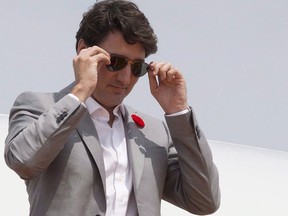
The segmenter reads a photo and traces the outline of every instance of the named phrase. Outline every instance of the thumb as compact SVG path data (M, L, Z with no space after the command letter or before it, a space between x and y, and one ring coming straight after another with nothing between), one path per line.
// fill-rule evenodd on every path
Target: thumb
M153 94L157 88L158 86L158 81L156 76L153 72L153 69L151 68L149 68L148 72L148 76L150 88L150 92Z

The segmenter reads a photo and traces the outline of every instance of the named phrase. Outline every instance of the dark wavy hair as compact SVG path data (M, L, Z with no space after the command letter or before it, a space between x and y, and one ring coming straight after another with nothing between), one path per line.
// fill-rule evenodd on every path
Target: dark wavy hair
M157 38L148 20L145 16L139 9L136 4L129 1L123 0L104 0L96 3L92 6L88 12L84 13L79 29L76 35L76 50L80 39L83 39L87 46L99 45L105 38L108 34L114 30L121 31L126 42L130 44L134 44L138 42L144 47L146 57L152 54L157 52Z

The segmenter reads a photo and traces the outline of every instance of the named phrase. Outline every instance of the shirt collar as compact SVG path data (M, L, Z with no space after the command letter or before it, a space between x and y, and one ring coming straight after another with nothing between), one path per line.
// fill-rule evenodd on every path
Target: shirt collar
M85 102L85 104L90 115L92 115L96 114L98 116L107 116L109 115L107 110L102 106L95 100L91 97L89 97ZM113 111L114 115L118 116L122 115L123 117L125 114L125 107L123 103L122 103L118 105L117 105Z

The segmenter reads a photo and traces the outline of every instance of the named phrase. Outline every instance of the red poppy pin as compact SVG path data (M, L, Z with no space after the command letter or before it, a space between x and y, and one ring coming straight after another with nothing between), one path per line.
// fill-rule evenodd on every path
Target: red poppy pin
M131 116L133 120L139 127L143 128L145 125L145 124L142 118L135 114L132 114Z

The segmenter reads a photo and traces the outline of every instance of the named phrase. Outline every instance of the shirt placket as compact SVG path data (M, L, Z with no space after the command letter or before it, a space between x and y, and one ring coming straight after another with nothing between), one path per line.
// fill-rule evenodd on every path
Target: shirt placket
M126 181L127 163L126 145L122 144L125 143L125 137L122 137L123 133L117 133L122 130L123 130L120 123L121 123L118 116L114 122L113 126L112 135L112 142L113 148L115 151L117 157L116 164L114 183L115 193L115 215L119 212L125 212L126 210L129 196L129 192L126 185L125 184Z

